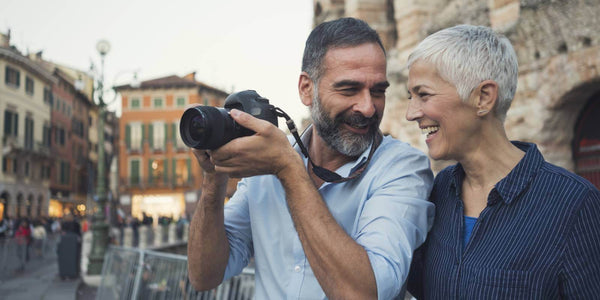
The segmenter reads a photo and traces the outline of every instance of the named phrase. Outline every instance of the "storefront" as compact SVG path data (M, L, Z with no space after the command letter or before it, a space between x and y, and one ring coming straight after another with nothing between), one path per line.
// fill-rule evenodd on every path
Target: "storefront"
M153 217L155 224L160 216L172 217L176 221L180 216L185 213L185 208L184 195L180 193L176 193L174 194L139 195L133 195L131 198L131 215L140 220L142 219L142 213L146 213L148 215Z

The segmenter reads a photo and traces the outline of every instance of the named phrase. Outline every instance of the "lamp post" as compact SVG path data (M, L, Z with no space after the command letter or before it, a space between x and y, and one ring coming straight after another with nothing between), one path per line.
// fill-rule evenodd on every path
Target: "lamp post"
M108 243L108 230L109 226L106 221L105 208L107 197L107 191L105 179L105 167L104 130L104 124L105 104L103 99L104 83L104 60L106 55L110 49L109 41L101 40L97 43L96 48L100 55L101 61L100 77L98 81L98 158L97 170L96 207L93 218L92 227L93 236L91 252L89 256L88 275L97 275L101 274L104 257Z

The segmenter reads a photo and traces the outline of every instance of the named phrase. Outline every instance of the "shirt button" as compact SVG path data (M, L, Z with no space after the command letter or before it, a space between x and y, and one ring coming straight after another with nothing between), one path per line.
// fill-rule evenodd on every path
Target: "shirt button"
M297 265L297 266L294 267L294 271L297 273L299 273L301 271L301 267Z

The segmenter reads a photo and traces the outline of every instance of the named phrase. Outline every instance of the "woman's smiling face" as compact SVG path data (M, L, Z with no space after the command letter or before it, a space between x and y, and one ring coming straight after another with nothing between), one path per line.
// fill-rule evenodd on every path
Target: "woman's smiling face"
M454 86L440 77L434 65L424 61L417 61L411 65L407 84L409 96L409 104L406 114L407 121L416 121L423 134L425 133L430 157L436 160L459 160L472 148L479 138L477 134L479 127L477 120L475 105L462 101Z

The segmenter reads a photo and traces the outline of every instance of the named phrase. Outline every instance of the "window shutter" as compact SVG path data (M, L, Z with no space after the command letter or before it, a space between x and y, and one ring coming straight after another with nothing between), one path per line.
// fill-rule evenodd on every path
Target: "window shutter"
M14 113L14 117L13 119L14 125L14 129L13 133L16 138L18 135L18 113Z
M126 125L125 132L125 136L126 148L128 151L131 147L131 125L127 124Z
M130 176L131 180L130 179L131 184L139 184L140 170L139 169L139 161L137 160L132 160L131 163L131 172Z
M151 123L149 124L148 125L148 137L150 149L153 149L154 147L154 143L153 128L153 124Z
M153 177L154 175L152 167L153 160L151 159L149 159L148 162L148 183L151 184L153 183Z
M172 172L172 181L173 185L176 185L177 181L176 174L176 159L174 158L173 157L171 166Z
M163 143L164 143L163 147L165 148L163 148L166 152L167 144L168 127L168 125L165 121L164 125L163 138Z
M140 148L143 152L143 149L144 143L146 139L145 128L144 124L139 125L141 126L142 133L141 136L140 144Z
M11 135L12 115L12 114L10 111L6 110L4 114L4 136Z
M177 134L178 134L176 130L177 126L177 124L175 121L172 125L172 142L174 150L176 147L177 149Z
M168 159L165 158L163 161L163 180L165 184L168 184Z

